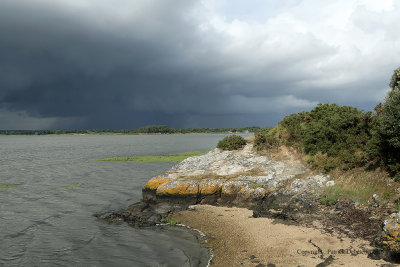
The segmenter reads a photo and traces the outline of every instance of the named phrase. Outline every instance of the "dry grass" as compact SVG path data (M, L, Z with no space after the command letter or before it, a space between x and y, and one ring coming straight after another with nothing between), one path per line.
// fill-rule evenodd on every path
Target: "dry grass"
M349 170L341 170L339 167L330 171L329 174L335 182L335 186L331 187L325 189L324 194L333 199L349 199L364 203L371 199L373 194L378 194L380 199L388 203L393 203L398 200L400 196L396 193L396 189L400 187L400 183L392 180L385 171L380 170L368 171L363 168L356 168ZM308 164L309 155L305 155L294 148L282 145L276 148L265 150L257 151L260 155L265 155L276 161L298 161L311 169L309 162ZM317 171L311 171L298 175L287 181L288 185L296 179L303 179L315 173ZM324 155L317 154L314 159L318 161L324 159Z
M243 176L262 176L267 175L267 174L264 169L263 169L259 167L254 167L254 168L248 171L240 172L230 175L228 175L234 177Z
M326 195L338 199L350 199L358 201L362 203L367 201L371 198L373 194L378 194L381 200L393 203L399 197L396 192L396 189L400 187L400 183L394 181L383 171L379 170L371 171L367 171L363 168L356 168L348 171L344 171L337 169L330 172L331 177L335 180L335 186L327 188L325 190Z
M253 144L254 142L255 136L253 135L251 136L245 137L245 141L246 140L248 144Z
M300 152L295 148L283 145L269 149L265 149L257 151L256 152L260 155L268 156L270 158L276 161L290 161L292 162L297 161L301 163L306 166L308 166L307 161L309 158L309 156L304 154Z

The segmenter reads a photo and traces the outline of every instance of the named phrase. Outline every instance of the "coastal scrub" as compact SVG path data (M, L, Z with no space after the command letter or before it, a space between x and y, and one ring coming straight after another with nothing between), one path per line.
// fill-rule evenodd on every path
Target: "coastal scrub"
M224 138L217 144L217 148L219 148L223 150L236 150L245 146L247 142L243 137L236 135L231 135Z

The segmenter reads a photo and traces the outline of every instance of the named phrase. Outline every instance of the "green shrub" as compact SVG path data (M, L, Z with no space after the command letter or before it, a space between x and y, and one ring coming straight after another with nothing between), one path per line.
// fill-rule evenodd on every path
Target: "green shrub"
M323 167L323 171L324 173L328 173L333 169L337 167L337 163L335 161L331 160L328 157L327 159L322 167Z
M365 165L377 145L376 136L374 115L371 113L365 113L355 108L347 106L340 106L336 104L320 104L309 112L303 112L296 114L292 114L284 118L278 125L280 140L278 142L299 148L303 152L312 156L319 154L317 158L311 157L308 161L312 168L319 168L326 173L335 168L340 166L343 170L348 170L356 167ZM367 151L367 144L371 145L369 151Z
M396 89L400 89L400 67L396 69L393 74L390 82L389 85L392 89L392 90Z
M300 112L302 113L287 115L279 124L283 130L281 138L283 139L283 143L290 146L294 146L301 141L301 136L303 125L304 127L303 123L307 121L309 117L308 116L309 113L305 112Z
M265 146L266 142L266 140L265 131L261 131L255 134L254 144L257 148L261 148L261 147Z
M395 70L389 85L393 89L388 94L382 107L382 113L379 122L379 131L381 139L380 148L380 152L387 170L396 180L400 180L400 68Z
M317 165L316 161L314 157L310 157L307 161L307 162L311 167L313 169L317 167Z
M320 198L320 203L327 206L332 206L336 204L338 200L336 196L327 196L325 195Z
M300 133L301 137L299 141L302 143L305 152L309 154L314 155L318 152L326 153L329 157L336 157L343 153L355 153L353 152L363 148L368 141L370 136L370 114L364 113L352 107L346 106L339 106L335 104L320 104L309 113L309 121L304 123Z
M263 149L268 149L274 147L276 147L279 143L278 139L275 136L276 133L275 128L269 129L264 129L255 134L254 145L258 150Z
M386 101L383 106L383 113L380 127L381 126L380 130L382 135L387 142L389 146L395 149L400 149L400 88L396 88L390 92L386 98Z
M236 150L243 147L247 142L243 137L236 135L231 135L224 138L217 144L217 148L219 148L223 150Z
M328 173L337 167L347 171L361 166L371 170L382 166L396 181L400 181L400 67L394 71L390 84L391 90L388 94L384 104L378 104L375 109L376 113L360 111L356 108L348 106L340 106L336 104L320 104L309 112L303 112L287 116L275 127L256 134L255 139L255 147L259 149L269 148L281 144L296 147L299 151L312 156L307 160L311 167Z

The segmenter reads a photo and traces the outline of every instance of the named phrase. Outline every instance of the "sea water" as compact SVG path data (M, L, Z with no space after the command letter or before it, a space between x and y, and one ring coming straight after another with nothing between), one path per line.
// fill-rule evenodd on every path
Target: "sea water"
M124 209L131 204L141 200L141 187L152 177L163 173L172 167L177 162L110 162L94 161L98 158L152 155L166 155L176 153L194 151L206 151L215 147L218 141L226 135L216 134L192 134L188 135L58 135L36 136L0 136L0 266L206 266L209 256L207 248L200 244L195 236L186 230L178 227L133 228L124 223L118 224L109 224L96 218L93 214Z

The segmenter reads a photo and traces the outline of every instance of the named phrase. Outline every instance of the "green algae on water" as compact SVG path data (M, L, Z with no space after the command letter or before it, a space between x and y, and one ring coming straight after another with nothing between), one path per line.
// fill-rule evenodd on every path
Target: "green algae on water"
M83 185L79 183L80 184L73 184L66 187L66 189L71 190L81 186Z
M122 157L108 158L98 159L95 161L125 161L146 162L179 162L189 157L196 156L204 155L206 153L198 152L188 152L184 153L181 153L169 155L161 156L147 156L127 157Z
M0 189L4 189L13 188L19 187L21 185L15 184L0 184Z
M182 223L179 220L170 216L168 216L166 217L161 219L162 224L163 223L166 223L172 226L177 226L175 225Z

